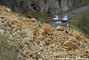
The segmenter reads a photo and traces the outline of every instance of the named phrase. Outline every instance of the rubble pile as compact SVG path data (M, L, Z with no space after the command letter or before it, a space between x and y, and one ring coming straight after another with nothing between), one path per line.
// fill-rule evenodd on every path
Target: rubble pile
M78 57L85 58L89 58L89 39L87 39L87 37L80 32L77 31L67 27L68 28L61 27L63 26L59 26L56 28L54 28L47 24L43 24L39 22L37 22L35 18L28 18L24 17L12 12L10 9L3 6L0 6L0 34L7 36L8 36L9 40L7 41L10 42L10 43L15 45L18 46L19 50L18 52L18 56L19 60L36 60L34 59L39 60L54 60L58 58L74 58Z

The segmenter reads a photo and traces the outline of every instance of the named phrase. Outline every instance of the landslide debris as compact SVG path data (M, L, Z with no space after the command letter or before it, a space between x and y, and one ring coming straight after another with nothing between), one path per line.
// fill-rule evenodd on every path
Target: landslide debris
M89 58L89 39L87 39L85 35L82 34L82 33L75 30L69 28L65 28L61 26L59 26L56 28L54 28L47 24L43 24L39 22L37 22L35 18L28 18L21 16L16 13L12 12L10 9L3 6L0 6L0 34L2 35L9 36L8 42L10 42L10 43L15 45L18 46L19 50L20 51L16 51L18 52L18 56L19 60L36 60L34 59L39 60L55 60L57 58L75 58L79 57L84 58Z

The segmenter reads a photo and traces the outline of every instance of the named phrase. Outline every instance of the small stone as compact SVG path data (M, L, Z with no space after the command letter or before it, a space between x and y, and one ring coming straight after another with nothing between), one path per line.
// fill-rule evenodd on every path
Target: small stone
M9 38L9 39L13 40L13 37L10 33Z
M0 33L4 33L4 30L2 29L0 29Z
M76 48L75 47L75 45L72 41L68 40L65 42L64 41L64 46L66 46L70 49Z
M11 9L7 8L6 7L5 11L10 12L11 12Z
M29 21L31 19L28 18L25 20Z
M24 46L25 49L29 47L26 43Z
M29 19L33 22L36 22L36 19L34 18Z
M28 29L25 29L26 34L28 39L31 40L33 40L34 36L32 30Z
M80 37L79 33L75 30L74 29L73 35L76 39L80 38Z
M43 28L39 30L39 34L43 34L44 32ZM36 33L36 32L35 31L35 33Z
M41 35L37 37L39 38L37 39L43 40L45 38L43 37L45 36Z
M22 29L19 34L24 37L26 36L26 33L24 29Z
M44 32L44 33L51 34L55 31L54 30L49 24L44 24L43 28Z
M55 29L57 30L64 31L64 27L60 26L59 26Z

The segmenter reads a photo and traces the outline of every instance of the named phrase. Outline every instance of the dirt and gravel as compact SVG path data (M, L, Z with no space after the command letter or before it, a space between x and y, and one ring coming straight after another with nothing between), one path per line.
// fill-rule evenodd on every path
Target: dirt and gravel
M34 18L28 18L21 16L20 16L16 13L13 12L8 8L1 6L0 7L0 34L3 35L8 36L8 42L9 42L14 45L18 47L19 51L15 51L19 53L18 54L17 57L18 55L19 60L58 60L60 58L75 58L73 59L80 58L89 58L89 39L87 39L87 36L83 35L81 32L71 29L67 27L68 28L61 27L63 26L59 26L56 28L50 26L52 25L47 24L43 24L40 22L39 22Z

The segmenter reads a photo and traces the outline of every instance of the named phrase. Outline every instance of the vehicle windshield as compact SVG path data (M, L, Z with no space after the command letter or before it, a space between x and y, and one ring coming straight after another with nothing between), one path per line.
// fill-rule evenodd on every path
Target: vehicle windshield
M55 18L59 18L56 14L54 17Z
M66 15L62 18L64 19L68 19L68 16Z
M64 18L67 18L69 16L65 15Z

